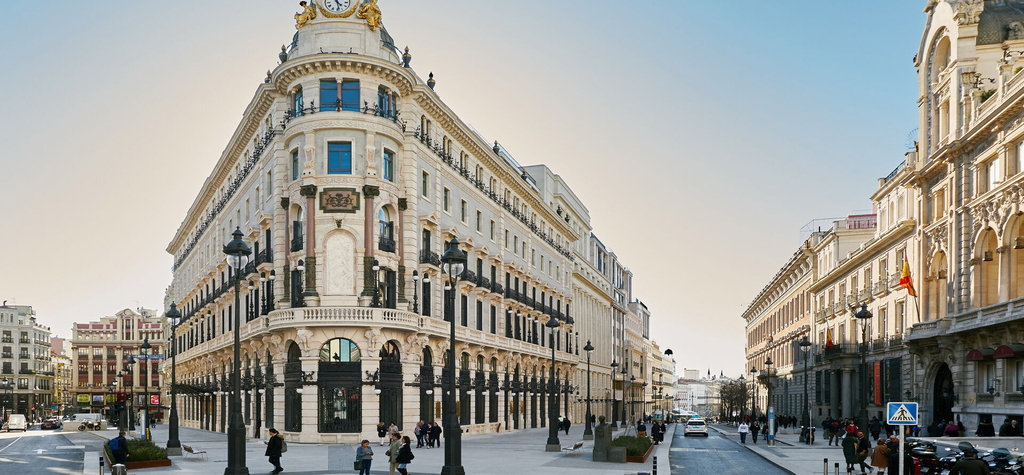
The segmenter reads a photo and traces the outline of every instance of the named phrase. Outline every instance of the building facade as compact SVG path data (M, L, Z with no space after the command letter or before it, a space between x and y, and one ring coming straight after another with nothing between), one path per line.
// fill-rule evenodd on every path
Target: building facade
M63 415L67 409L73 405L74 396L72 391L73 379L72 361L66 350L66 340L62 338L52 337L51 342L50 356L52 360L52 365L54 376L51 399L52 403L51 409L51 413L55 415Z
M150 309L125 309L112 316L103 317L96 321L74 324L70 343L72 407L70 413L103 413L112 419L120 416L120 411L129 411L137 420L139 413L147 410L159 420L162 415L160 391L164 384L159 369L167 338L165 320ZM144 342L152 347L147 351L143 350Z
M418 420L441 420L440 382L448 379L444 361L453 354L457 368L456 412L467 434L546 426L553 401L559 413L583 419L586 340L593 341L591 391L610 393L613 355L625 355L626 276L612 268L593 272L588 212L560 178L544 166L522 166L500 144L487 141L452 112L436 92L433 76L425 81L410 68L411 54L397 50L375 7L353 5L336 11L316 4L297 17L297 33L254 96L238 128L166 250L174 256L173 279L166 297L182 311L184 321L175 329L180 416L183 425L225 431L233 330L241 332L244 418L252 435L275 426L290 440L309 442L355 442L374 433L377 422L394 423L409 431ZM237 229L254 251L241 270L229 268L221 251ZM449 287L440 259L455 240L468 259L465 272ZM448 347L451 321L456 325L456 348ZM573 297L590 293L582 314Z
M0 395L3 399L3 414L23 414L31 418L40 418L50 413L51 397L54 376L50 354L50 328L37 323L36 314L31 306L9 305L5 302L0 308L0 364Z

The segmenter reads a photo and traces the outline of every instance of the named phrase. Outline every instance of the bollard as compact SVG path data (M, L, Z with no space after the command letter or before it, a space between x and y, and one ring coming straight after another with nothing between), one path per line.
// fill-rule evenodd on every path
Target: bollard
M658 473L658 467L657 458L656 454L653 458L652 471L652 475L657 475Z
M839 475L840 473L840 465L839 463L835 463L835 475Z
M824 458L824 475L828 475L828 458Z
M99 457L99 471L100 475L104 475L104 458L101 454Z

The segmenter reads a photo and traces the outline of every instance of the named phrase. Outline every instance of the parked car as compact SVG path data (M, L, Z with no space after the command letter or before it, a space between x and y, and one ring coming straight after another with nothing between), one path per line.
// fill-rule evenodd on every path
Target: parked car
M686 422L684 429L684 437L693 434L698 434L703 436L708 437L708 430L707 426L706 421L702 419L693 418Z
M27 431L29 427L27 420L25 415L21 414L10 414L8 418L6 429L9 432L13 430L18 430Z
M61 421L55 418L45 419L41 424L41 429L45 430L50 429L59 429L63 427Z

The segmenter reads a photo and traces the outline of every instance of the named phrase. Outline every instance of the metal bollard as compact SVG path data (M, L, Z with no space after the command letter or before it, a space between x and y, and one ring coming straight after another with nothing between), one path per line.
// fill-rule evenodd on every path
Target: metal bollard
M835 475L839 475L840 473L840 465L839 463L835 463Z
M104 458L101 454L99 457L99 471L100 475L104 475Z
M824 463L823 461L824 467L824 475L828 475L828 458L824 458Z
M658 467L657 457L656 454L653 458L652 471L652 475L657 475L658 473Z

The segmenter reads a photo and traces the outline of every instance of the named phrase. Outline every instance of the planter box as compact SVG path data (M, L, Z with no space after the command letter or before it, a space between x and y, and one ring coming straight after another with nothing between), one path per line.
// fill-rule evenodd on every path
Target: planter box
M137 462L127 461L125 465L127 470L131 471L132 470L148 468L161 467L172 466L171 460L165 459L166 460L143 461Z
M626 462L645 463L648 458L654 450L655 446L652 444L644 455L640 456L626 456Z

